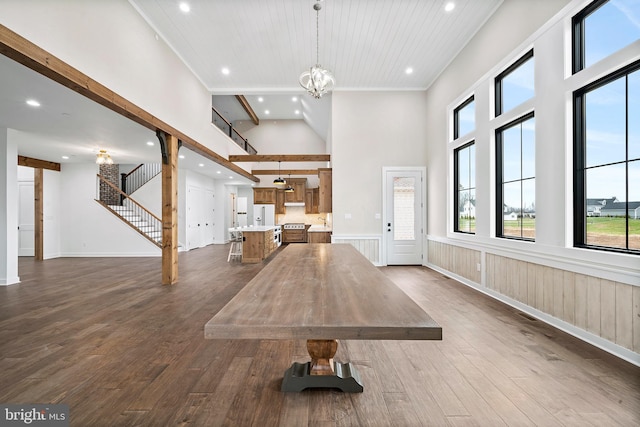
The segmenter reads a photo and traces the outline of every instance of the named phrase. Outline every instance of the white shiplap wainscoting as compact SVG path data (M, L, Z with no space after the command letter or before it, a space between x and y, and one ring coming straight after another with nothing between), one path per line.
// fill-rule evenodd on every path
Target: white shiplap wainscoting
M350 244L353 246L371 262L376 266L381 266L381 247L382 235L334 235L332 237L332 243L341 244Z

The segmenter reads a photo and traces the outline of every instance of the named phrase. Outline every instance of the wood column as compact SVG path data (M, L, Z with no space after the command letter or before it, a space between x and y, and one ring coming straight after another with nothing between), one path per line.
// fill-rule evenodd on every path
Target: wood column
M43 180L44 170L41 168L34 168L34 204L35 202L34 211L35 215L34 222L34 244L35 248L34 256L36 261L41 261L44 259L43 252L43 245L44 241L43 236L43 190Z
M163 153L162 174L162 284L166 285L175 284L178 279L178 228L177 224L178 210L178 138L172 135L165 134L165 153Z

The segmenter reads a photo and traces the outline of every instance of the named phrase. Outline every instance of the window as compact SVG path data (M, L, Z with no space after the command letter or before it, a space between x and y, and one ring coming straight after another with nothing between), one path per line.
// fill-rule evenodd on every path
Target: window
M574 170L574 238L576 246L640 254L640 60L575 92L574 97Z
M508 111L534 96L535 92L534 87L534 65L533 50L531 50L495 78L495 113L496 117Z
M459 137L467 134L475 129L475 110L474 97L472 96L454 110L454 139L458 139Z
M476 217L475 212L475 145L473 141L459 148L454 151L454 185L455 189L454 200L454 210L456 213L454 220L454 231L474 234Z
M636 0L596 0L573 18L573 72L575 73L591 65L634 42L640 38L640 3Z
M535 121L533 112L496 130L496 148L497 164L496 179L497 184L496 197L497 236L525 240L535 240Z

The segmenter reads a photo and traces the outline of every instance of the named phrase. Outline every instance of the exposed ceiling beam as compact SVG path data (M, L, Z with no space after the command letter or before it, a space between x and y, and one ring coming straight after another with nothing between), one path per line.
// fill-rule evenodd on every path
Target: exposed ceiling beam
M236 98L247 113L250 117L252 121L255 125L259 125L259 119L244 95L235 95Z
M259 179L193 139L134 104L78 70L4 26L0 24L0 53L37 72L129 119L155 132L159 130L174 136L181 140L184 146L208 159L213 161L254 182L259 182Z
M314 162L326 162L330 161L330 154L305 154L291 155L269 154L261 155L257 154L255 155L229 155L229 161L234 162L265 162L269 161L296 162L307 162L305 161Z
M274 169L272 170L253 170L251 171L253 175L318 175L318 169L284 169L280 170Z
M18 165L21 166L29 167L37 169L44 169L51 170L59 172L61 167L60 163L53 162L32 158L18 155Z

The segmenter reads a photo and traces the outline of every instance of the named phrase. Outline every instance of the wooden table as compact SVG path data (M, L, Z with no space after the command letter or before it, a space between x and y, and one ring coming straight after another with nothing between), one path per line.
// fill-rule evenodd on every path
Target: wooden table
M396 340L442 340L442 328L412 300L353 247L347 244L293 244L283 250L204 326L205 339L306 339L311 362L294 364L286 371L282 386L282 391L299 391L311 387L336 388L350 392L363 392L359 375L351 363L332 362L337 349L337 339Z

